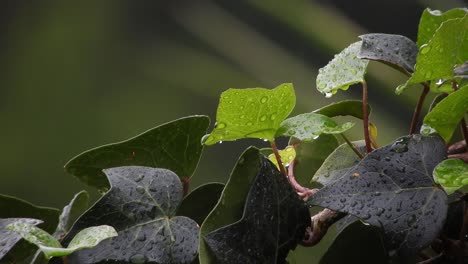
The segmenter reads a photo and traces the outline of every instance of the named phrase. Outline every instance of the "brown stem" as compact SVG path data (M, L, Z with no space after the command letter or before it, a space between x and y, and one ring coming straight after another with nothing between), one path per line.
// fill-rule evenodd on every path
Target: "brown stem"
M342 133L340 134L345 141L350 147L354 152L361 160L363 159L363 155L360 152L354 145L353 143L352 145L352 141L351 143L346 136Z
M270 141L270 144L271 146L279 167L280 171L283 175L287 176L286 170L285 169L281 160L281 158L279 154L278 149L274 140L274 139Z
M363 80L362 83L363 94L362 101L363 123L364 131L364 135L366 147L366 153L368 153L372 151L372 149L370 137L369 132L369 126L368 105L368 93L367 84L365 80Z
M412 118L410 130L409 134L414 134L416 130L417 125L419 118L420 113L425 99L430 89L428 84L427 83L423 83L424 88L420 96Z
M307 238L302 241L301 245L310 247L318 244L327 232L329 227L342 218L347 214L336 212L326 208L317 214L311 217L311 226L307 230Z
M190 182L190 178L188 177L182 179L183 189L183 195L185 198L189 192Z

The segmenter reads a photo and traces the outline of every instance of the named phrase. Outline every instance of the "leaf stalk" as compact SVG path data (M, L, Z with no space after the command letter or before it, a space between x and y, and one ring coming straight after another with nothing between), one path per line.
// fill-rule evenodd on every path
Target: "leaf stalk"
M369 125L368 104L368 93L367 84L365 80L363 80L362 83L362 91L363 89L362 101L363 123L364 131L364 135L366 147L366 152L369 153L372 151L371 141L369 131Z

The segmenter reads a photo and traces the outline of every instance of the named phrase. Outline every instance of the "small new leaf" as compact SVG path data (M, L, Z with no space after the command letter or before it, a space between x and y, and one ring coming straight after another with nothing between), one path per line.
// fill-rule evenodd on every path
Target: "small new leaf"
M447 159L438 164L433 171L433 175L435 182L440 184L449 195L456 191L458 189L468 184L468 165L461 160L457 159Z
M303 141L309 141L313 140L322 134L337 134L342 133L354 126L354 123L349 122L339 125L332 119L326 116L314 113L304 113L287 119L282 122L281 125L276 134L276 136L293 136Z
M293 146L289 146L284 149L285 150L280 150L278 151L282 162L283 166L288 166L291 161L295 159L296 155L296 152L294 147ZM268 157L268 158L279 170L279 166L276 158L274 154L270 154Z
M256 88L240 89L228 89L221 94L219 105L217 110L216 125L213 131L208 135L204 137L204 145L211 145L223 141L230 141L245 138L258 138L262 139L273 140L276 132L282 122L291 112L295 105L296 99L292 84L282 84L273 89Z
M326 66L320 69L317 78L316 83L318 91L329 97L336 93L339 89L346 90L348 89L350 85L363 82L369 60L357 58L357 56L361 49L362 41L360 41L352 44L335 56L333 60L329 62Z
M24 218L2 218L0 221L0 262L7 254L16 244L22 237L18 233L8 230L7 231L7 226L14 223L22 223L32 225L36 225L43 222L41 220Z

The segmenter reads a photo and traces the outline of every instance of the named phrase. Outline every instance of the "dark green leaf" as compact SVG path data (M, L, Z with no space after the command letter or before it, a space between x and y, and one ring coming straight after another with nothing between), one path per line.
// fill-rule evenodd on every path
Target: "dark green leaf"
M362 43L361 49L358 55L359 58L380 61L398 69L399 70L405 73L412 73L414 70L414 66L416 62L416 58L418 51L418 49L415 43L407 37L399 35L376 33L361 35Z
M457 159L447 159L438 164L434 169L433 174L435 182L441 184L441 185L447 193L447 194L451 194L461 187L468 185L468 164L461 160Z
M426 115L423 122L424 124L421 130L421 134L429 134L435 131L447 142L449 142L452 136L455 129L457 128L460 121L468 110L468 84L443 99L434 107L430 113Z
M275 134L281 123L291 112L295 105L296 99L293 86L292 84L283 84L273 89L256 88L240 89L229 89L221 94L219 105L217 110L216 125L213 131L205 137L204 144L211 145L223 141L230 141L245 138L258 138L270 140L274 139Z
M360 50L362 42L360 41L352 44L335 56L333 60L329 62L326 66L320 69L317 78L316 83L318 91L322 93L327 97L330 97L340 89L347 90L350 85L362 82L367 69L368 60L364 59L359 59L357 56Z
M256 176L261 165L262 160L262 156L257 148L250 147L242 154L233 170L222 194L216 206L207 217L202 226L200 232L200 237L204 237L209 233L222 227L233 223L241 219L243 213L245 201L250 187ZM200 248L199 259L201 264L210 264L217 263L216 260L207 246L203 238L200 242Z
M450 19L461 18L466 15L467 9L461 8L452 9L444 13L438 10L431 10L428 8L424 10L424 11L421 17L418 30L418 35L417 46L420 47L423 45L428 43L442 23Z
M338 147L338 142L334 135L322 134L316 140L309 142L304 142L299 140L295 138L291 138L289 144L295 146L296 150L296 162L294 168L294 175L299 184L306 187L311 187L311 180L314 174L320 167L327 157L332 153L334 149Z
M180 206L177 212L177 215L184 216L188 217L194 220L201 226L203 222L211 211L216 205L225 185L221 183L209 183L199 187L192 191L189 195L185 197Z
M20 235L12 231L5 229L9 224L16 223L26 223L32 225L36 225L43 222L41 220L24 218L0 218L0 262L8 253L22 238Z
M54 237L55 237L60 239L71 228L73 224L84 211L88 208L89 202L89 194L85 191L81 191L75 195L68 205L64 207L61 213L59 218L59 222L57 228L54 233Z
M352 116L361 119L363 118L362 109L362 101L354 100L345 100L325 106L313 112L319 114L321 114L329 117L342 116ZM368 107L368 114L370 117L371 109L370 104Z
M331 264L354 263L358 263L363 264L367 263L371 264L380 263L387 263L388 261L387 254L385 250L379 230L377 228L370 226L366 226L359 221L355 221L340 233L338 235L334 240L333 244L329 247L327 251L320 261L321 264Z
M281 125L276 134L276 136L293 136L303 141L310 141L315 139L322 134L337 134L342 133L354 126L354 123L349 122L339 125L332 119L326 116L314 113L304 113L287 119L282 122Z
M108 168L133 165L160 168L165 168L173 171L183 179L191 177L197 166L202 151L202 147L200 143L201 138L205 134L209 124L209 118L205 116L192 116L173 121L154 128L126 141L102 146L85 152L75 157L65 165L66 171L74 175L86 184L100 188L108 187L108 182L102 170Z
M294 249L299 241L303 239L305 228L310 225L310 216L307 207L290 186L287 180L268 159L263 158L261 166L246 199L244 213L240 221L213 231L206 235L204 239L216 257L217 263L285 263L289 250Z
M387 250L402 256L410 255L429 244L439 233L444 223L447 211L447 196L444 191L436 187L432 178L432 171L437 164L445 158L445 143L438 137L426 137L419 135L413 135L400 138L392 144L376 150L370 153L357 165L352 169L346 172L337 180L323 188L308 201L312 204L355 215L368 223L382 229Z
M69 244L72 237L81 230L89 226L104 225L113 226L120 234L116 237L105 240L95 247L73 253L69 258L69 263L93 263L109 259L116 262L129 262L138 263L146 261L160 263L189 263L196 257L198 249L198 237L199 229L196 222L184 216L174 216L183 196L183 190L181 182L177 175L168 170L164 169L135 166L129 166L108 169L104 171L111 184L111 189L84 214L78 219L63 241L64 246Z
M312 179L312 180L320 183L323 185L327 185L333 182L339 178L344 174L354 167L358 162L359 164L360 159L348 144L342 144L333 151L325 160L321 166L316 172ZM361 154L365 155L365 141L357 141L352 143L361 153Z

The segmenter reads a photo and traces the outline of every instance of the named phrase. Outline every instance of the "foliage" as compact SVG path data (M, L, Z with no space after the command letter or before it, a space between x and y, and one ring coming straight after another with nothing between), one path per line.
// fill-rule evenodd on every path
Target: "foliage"
M296 103L296 95L292 84L284 83L273 89L259 88L229 89L221 94L213 130L208 135L209 118L205 116L189 116L156 127L128 140L88 150L69 161L64 169L86 184L101 189L102 197L89 207L87 192L79 192L61 212L55 209L38 207L13 197L0 196L0 261L14 264L27 258L34 263L46 262L25 240L36 245L52 263L285 263L287 258L299 245L315 246L334 224L338 225L336 238L321 259L321 263L358 263L409 262L419 260L423 249L428 257L463 263L468 257L463 247L455 246L466 242L468 220L464 204L467 198L462 187L468 185L466 160L447 159L447 144L454 143L456 129L459 123L468 138L464 117L468 109L468 88L465 82L468 45L466 34L468 18L466 9L455 9L444 13L426 10L421 17L417 43L403 36L378 33L367 34L335 56L317 75L317 89L327 97L360 82L363 88L363 101L346 101L336 102L311 112L289 117ZM408 81L397 88L397 94L416 84L423 84L424 90L416 108L411 127L415 127L427 91L448 95L437 99L424 119L420 134L410 133L379 149L376 142L376 126L369 122L370 109L365 78L369 61L377 61L390 65L408 76ZM196 169L204 147L223 141L241 140L247 138L268 140L272 148L260 150L251 146L240 156L226 184L207 183L189 193L189 181ZM335 116L351 116L364 124L363 140L350 142L344 133L353 126L353 122L338 123ZM289 137L288 145L278 149L276 142L277 137ZM454 147L450 146L463 158L466 147ZM365 257L360 251L370 251Z

